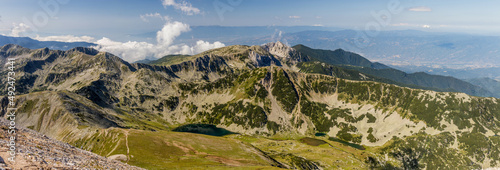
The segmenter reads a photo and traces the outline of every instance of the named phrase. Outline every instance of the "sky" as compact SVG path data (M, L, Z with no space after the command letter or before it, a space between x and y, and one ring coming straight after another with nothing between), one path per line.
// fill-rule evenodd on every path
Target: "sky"
M436 32L458 32L485 35L500 36L500 1L488 0L471 1L467 0L358 0L354 1L340 0L224 0L43 0L0 0L0 34L8 36L27 36L38 40L77 41L85 41L99 44L98 49L115 53L129 61L133 61L150 56L159 57L166 54L173 53L191 54L212 48L224 46L222 42L208 42L201 39L194 44L175 44L174 40L181 34L190 31L192 26L220 25L225 26L312 26L335 27L347 29L370 30L378 31L389 30L404 30L409 29ZM144 42L128 35L144 34L150 32L156 32L155 42Z

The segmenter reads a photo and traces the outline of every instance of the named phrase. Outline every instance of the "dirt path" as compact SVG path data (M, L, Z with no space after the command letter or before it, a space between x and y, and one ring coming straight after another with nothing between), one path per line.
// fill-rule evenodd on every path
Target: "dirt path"
M129 130L126 130L125 133L125 137L127 152L126 157L127 155L127 163L126 161L127 165L130 159L129 151L128 140L128 134Z
M115 146L106 156L106 157L110 157L110 156L118 147L120 143L120 141L118 141Z
M117 149L121 142L119 140L113 149L107 154L107 157L111 159L119 159L123 161L127 161L125 162L128 163L130 159L130 153L128 143L128 136L129 130L124 130L125 140L126 149L127 149L126 155L122 154L118 154L112 155L111 154Z

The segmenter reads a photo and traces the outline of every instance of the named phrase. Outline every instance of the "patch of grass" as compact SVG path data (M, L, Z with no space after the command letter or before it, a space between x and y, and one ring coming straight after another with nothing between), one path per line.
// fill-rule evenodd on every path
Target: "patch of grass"
M367 156L372 155L366 151L355 149L335 142L325 141L308 137L298 137L295 139L285 139L275 140L263 138L256 138L253 140L248 140L253 145L261 150L274 159L295 169L316 169L311 165L313 164L323 169L338 169L342 168L347 169L367 169L369 165L361 160L365 160ZM316 147L303 142L307 142L317 146Z
M264 166L269 165L262 158L246 149L247 146L241 144L233 139L209 136L189 133L172 132L158 131L160 132L137 131L133 130L129 132L128 142L130 154L134 156L130 159L129 164L149 169L160 169L158 168L171 169L183 168L186 169L195 169L200 168L207 169L227 168L231 166L224 163L231 162L243 167L248 166Z

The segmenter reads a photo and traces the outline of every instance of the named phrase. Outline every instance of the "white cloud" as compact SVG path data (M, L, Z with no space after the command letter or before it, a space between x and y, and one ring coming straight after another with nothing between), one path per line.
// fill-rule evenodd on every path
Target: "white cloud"
M223 47L225 46L224 44L218 41L213 43L208 42L200 40L198 40L195 46L191 47L192 52L195 54L203 52L211 49Z
M289 18L294 19L300 19L302 17L300 16L289 16Z
M93 42L94 40L94 38L89 36L80 36L80 37L72 35L68 35L54 36L40 37L38 34L34 39L41 41L52 41L69 42Z
M30 27L27 25L23 23L17 24L13 23L13 29L12 27L11 32L9 36L18 37L20 36L20 33L23 33L27 31Z
M418 6L420 7L416 7L408 8L408 11L421 12L431 12L432 10L431 8L423 6Z
M117 42L105 37L97 41L98 46L94 46L97 50L109 52L121 57L125 60L131 62L144 59L148 57L152 57L159 58L169 54L186 54L191 55L195 54L211 49L215 48L224 47L225 45L220 42L216 42L212 43L201 40L197 41L195 45L191 46L184 44L180 44L174 45L173 43L175 39L184 32L190 31L190 27L186 24L181 22L176 21L174 22L167 22L161 30L157 32L157 43L155 44L145 42L129 41L124 43L122 42Z
M315 24L311 26L323 27L325 25L319 24Z
M180 10L184 12L188 15L191 15L198 14L201 12L198 8L194 7L189 3L185 1L179 2L181 3L176 3L175 0L162 0L162 3L165 8L169 6L173 6L176 9Z
M149 19L147 18L158 18L164 21L168 21L172 19L171 18L167 16L163 16L157 12L158 13L153 13L155 14L151 13L142 15L140 15L141 20L145 22L149 22Z
M423 28L430 28L430 25L422 25Z
M176 37L178 37L182 32L186 32L190 31L190 29L189 25L186 24L181 22L176 21L174 22L167 22L161 30L157 32L157 40L158 44L167 45L167 46L172 44Z

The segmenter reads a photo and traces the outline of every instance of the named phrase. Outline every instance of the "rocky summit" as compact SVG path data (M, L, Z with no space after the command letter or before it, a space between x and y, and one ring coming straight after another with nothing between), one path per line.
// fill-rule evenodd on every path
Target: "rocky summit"
M16 123L31 130L22 131L28 141L33 138L44 141L39 133L69 144L49 140L38 145L26 143L26 152L45 152L34 161L30 158L25 166L68 166L98 168L130 168L124 163L147 169L230 169L234 168L259 169L335 169L339 168L354 169L384 168L389 169L480 169L500 166L500 99L470 96L463 93L425 87L370 74L364 68L379 70L388 68L379 64L375 66L360 56L341 51L342 55L308 48L302 47L298 50L279 42L255 46L237 45L214 49L191 56L169 55L151 64L129 63L112 54L88 48L79 48L63 51L45 48L33 50L14 45L7 45L0 48L0 60L4 66L7 58L16 58L16 89L18 93L15 106L18 110ZM52 151L61 154L78 153L73 160L58 160L66 157L52 154ZM1 102L1 115L5 116L8 101L6 97ZM0 74L2 82L6 82L7 70L3 68ZM6 95L5 84L0 84L1 94ZM349 61L337 65L326 61ZM56 152L60 147L65 153ZM365 66L353 64L362 62Z

